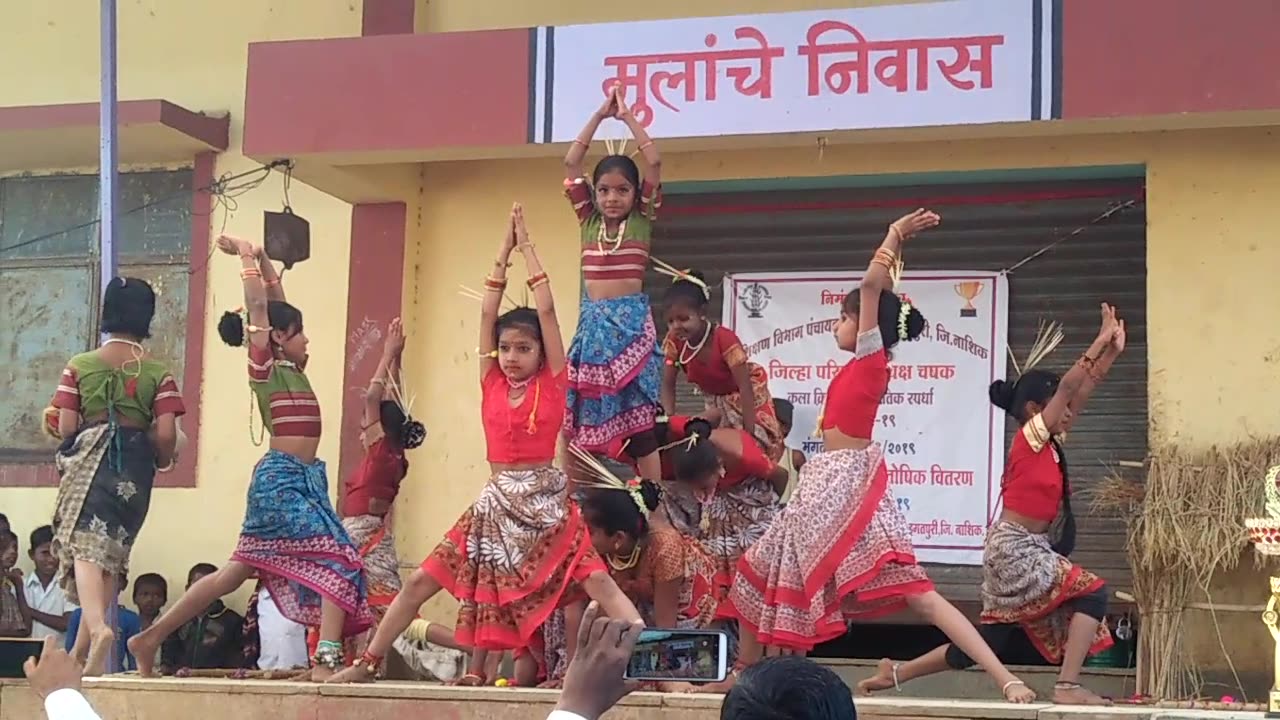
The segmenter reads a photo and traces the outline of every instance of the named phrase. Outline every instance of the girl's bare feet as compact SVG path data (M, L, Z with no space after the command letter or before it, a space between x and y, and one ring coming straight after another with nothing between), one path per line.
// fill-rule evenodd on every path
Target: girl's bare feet
M696 691L696 686L686 682L664 682L657 685L659 692L670 693L691 693Z
M1096 694L1076 682L1057 682L1054 687L1053 702L1057 704L1070 705L1112 705L1111 701Z
M137 664L140 677L156 677L154 666L157 646L147 638L146 632L128 638L127 647Z
M476 673L468 673L452 683L454 686L465 687L479 687L484 686L487 682L486 678Z
M1005 684L1002 690L1006 701L1017 704L1031 703L1037 698L1036 694L1023 682L1019 680L1011 680Z
M886 658L878 663L876 675L858 682L856 688L858 695L868 696L877 691L900 688L897 677L897 669L900 664Z
M371 683L375 682L376 673L370 672L366 666L361 664L347 667L331 675L324 682L331 684L356 683Z
M535 688L542 689L550 689L557 690L563 687L563 679L550 679L537 684Z
M101 629L91 634L89 651L83 675L87 677L95 677L107 673L107 657L110 649L115 639L114 631L104 625Z

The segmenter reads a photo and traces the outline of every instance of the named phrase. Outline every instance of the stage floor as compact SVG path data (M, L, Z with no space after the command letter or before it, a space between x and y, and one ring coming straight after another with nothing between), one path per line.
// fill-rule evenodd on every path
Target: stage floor
M277 681L178 679L146 680L121 676L86 681L86 694L104 720L172 720L176 718L252 720L398 720L409 717L437 720L544 720L558 698L555 691L484 688L452 688L422 683L388 682L362 686L325 686ZM889 694L857 701L860 718L951 720L1191 720L1195 718L1213 718L1217 720L1262 720L1263 713L1189 711L1134 707L1091 708L1038 704L1018 706L996 701L922 699ZM719 720L720 696L638 693L626 698L605 717L611 720ZM0 720L32 720L43 716L42 706L22 681L0 680Z

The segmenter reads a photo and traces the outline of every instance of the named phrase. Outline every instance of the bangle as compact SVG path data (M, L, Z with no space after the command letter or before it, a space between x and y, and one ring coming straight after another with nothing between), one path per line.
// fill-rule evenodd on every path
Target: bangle
M370 381L370 385L381 385L385 387L386 381L379 377L375 377Z
M264 287L270 288L275 287L280 285L280 279L276 279L274 280L264 280Z
M571 142L584 148L589 148L589 142L581 140L580 138L576 138Z
M507 286L507 278L495 278L491 276L487 276L484 281L485 286L487 290L502 292Z
M650 140L646 142L639 145L638 148L639 151L643 151L650 147L654 145L654 141Z
M240 274L242 281L252 277L261 278L261 271L255 268L246 268L241 270Z
M905 241L906 237L904 233L899 229L895 222L889 225L889 231L897 235L900 243L901 242Z
M514 265L511 261L507 261L504 263L498 260L494 260L494 266L500 268L510 268Z
M167 473L171 472L174 468L176 464L176 458L172 458L166 466L162 467L157 467L156 470L157 473Z
M544 284L550 280L546 272L539 272L526 281L529 288L532 289L537 287L541 284Z

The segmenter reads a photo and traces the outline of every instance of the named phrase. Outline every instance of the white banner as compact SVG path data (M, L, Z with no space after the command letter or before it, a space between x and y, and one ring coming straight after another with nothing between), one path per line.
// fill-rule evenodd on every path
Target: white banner
M967 565L980 564L985 531L996 505L1004 462L1004 416L988 400L989 383L1004 376L1007 350L1008 278L996 272L924 271L906 273L901 288L926 317L926 332L918 341L900 344L892 350L890 385L880 407L872 438L884 447L891 488L911 527L918 560ZM768 371L771 394L795 404L794 426L787 444L811 456L822 449L822 442L814 433L832 376L853 357L836 346L832 330L845 294L861 280L861 273L786 272L726 275L723 323L737 333L752 359Z
M853 129L956 125L1049 119L1054 112L1054 0L951 0L940 2L768 14L537 28L533 132L539 142L571 141L614 83L621 83L636 115L654 137L692 137ZM618 126L605 128L602 134L626 132Z

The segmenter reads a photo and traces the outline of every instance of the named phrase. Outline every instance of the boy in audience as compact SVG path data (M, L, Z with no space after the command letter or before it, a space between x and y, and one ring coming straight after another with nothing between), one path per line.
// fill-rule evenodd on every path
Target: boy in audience
M26 578L23 586L26 601L32 616L32 639L41 639L52 636L59 647L63 646L70 617L75 606L69 602L64 592L55 580L59 564L51 549L53 534L51 526L44 525L31 532L28 554L34 565L34 573Z
M158 617L167 601L167 582L161 575L154 573L145 573L137 578L134 583L133 600L141 620L141 626L143 630L149 627Z
M225 606L221 600L217 600L201 615L189 621L166 639L162 646L162 672L171 673L183 668L196 669L231 669L240 668L242 664L242 647L243 617ZM216 567L208 563L199 563L191 568L188 575L187 589L202 578L217 571Z
M114 664L109 672L117 673L136 670L138 665L127 649L127 640L141 632L141 621L139 615L122 604L118 604L115 630L116 640ZM65 643L66 650L71 653L80 628L81 610L77 607L72 613L69 619ZM128 577L122 574L117 581L117 586L122 595L128 586Z
M15 567L18 557L18 537L10 531L6 530L0 533L0 637L25 638L30 636L32 619L31 611L27 604L23 587L23 572Z

